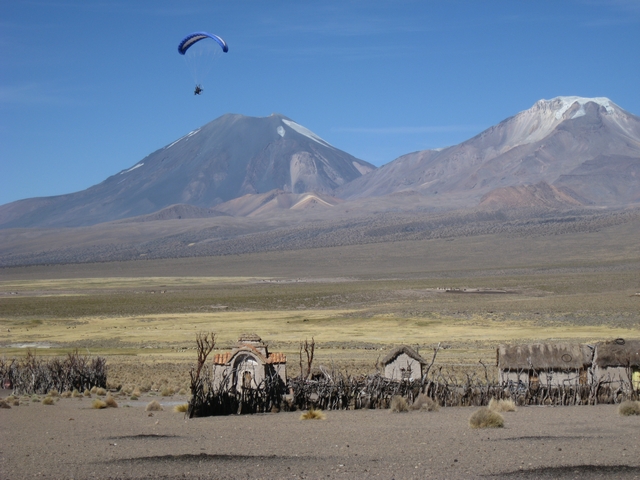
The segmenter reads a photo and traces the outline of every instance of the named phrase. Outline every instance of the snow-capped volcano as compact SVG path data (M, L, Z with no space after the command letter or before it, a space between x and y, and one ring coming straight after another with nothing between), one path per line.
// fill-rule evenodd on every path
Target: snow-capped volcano
M586 114L585 105L592 102L602 108L602 115L616 115L616 111L622 110L606 97L587 98L574 96L561 96L550 100L541 99L529 109L521 112L510 119L511 137L506 148L512 148L519 145L523 145L539 141L548 135L561 123L567 119L574 119Z
M373 170L374 166L334 147L307 128L282 115L276 114L261 118L232 114L226 114L174 141L99 184L80 192L53 197L22 200L0 207L0 223L3 227L32 226L72 226L87 225L154 213L171 205L187 205L207 209L247 194L261 194L277 189L294 194L310 192L329 194L337 187Z
M606 97L590 98L565 96L536 102L532 107L511 117L458 145L438 151L430 150L405 155L371 173L337 189L337 195L345 199L385 195L400 191L414 191L433 196L434 205L450 208L474 206L493 189L544 183L571 190L570 194L594 204L619 205L640 201L640 118L627 112Z

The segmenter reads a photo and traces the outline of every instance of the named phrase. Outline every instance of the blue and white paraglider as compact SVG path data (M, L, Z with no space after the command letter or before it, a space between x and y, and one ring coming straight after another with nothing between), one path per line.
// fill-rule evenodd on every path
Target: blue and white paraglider
M192 74L196 86L194 91L194 95L199 95L203 92L202 83L207 76L211 71L216 58L222 54L228 52L228 45L220 36L205 32L195 32L186 36L178 45L178 52L183 55L188 66Z

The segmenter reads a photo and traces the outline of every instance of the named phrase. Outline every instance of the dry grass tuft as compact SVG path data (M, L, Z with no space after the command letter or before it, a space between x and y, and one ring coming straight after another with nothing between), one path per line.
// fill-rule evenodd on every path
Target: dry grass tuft
M55 389L52 389L48 392L48 396L54 398L59 396L59 392Z
M31 401L37 403L37 402L41 402L41 401L40 397L34 394L31 398Z
M95 394L97 391L98 386L97 388L97 386L93 386L90 391L90 393ZM86 389L85 392L86 394Z
M65 391L60 394L61 399L62 398L70 398L72 396L72 392L69 391Z
M107 393L106 389L102 388L97 388L95 392L97 396L103 396L107 395Z
M113 396L109 395L107 395L105 400L104 401L107 406L107 407L114 408L118 408L118 404Z
M640 401L632 401L628 400L621 403L618 408L618 413L623 416L627 416L640 415Z
M500 428L504 427L504 420L502 416L497 412L493 411L486 407L482 407L472 414L469 420L469 426L472 428Z
M84 397L88 397L91 398L91 391L87 389L85 389L83 395Z
M415 400L410 409L416 410L425 411L439 411L439 404L431 398L424 394L420 394Z
M172 396L174 393L173 389L169 388L170 387L166 387L161 390L161 396L165 397Z
M178 392L179 395L186 395L188 393L187 389L183 388L181 388Z
M173 410L177 413L186 413L188 410L189 404L187 403L183 403L185 404L181 404L174 406Z
M4 399L0 399L0 408L8 409L12 408L11 407L8 402Z
M92 408L97 409L102 409L107 408L107 403L104 401L100 399L95 399L92 403Z
M133 390L131 395L136 397L140 397L141 396L141 392L139 388L137 387L136 386Z
M488 406L489 409L496 412L516 412L516 407L515 402L511 399L503 399L497 400L494 398L492 398L489 403Z
M164 410L160 403L155 400L154 400L148 404L145 409L147 411L160 411Z
M42 401L42 404L45 405L53 405L55 404L55 400L54 397L50 396L46 396Z
M326 415L321 410L317 410L312 408L306 412L301 415L300 420L324 420L326 419Z
M405 398L397 395L392 397L390 404L390 411L394 413L399 413L408 412L409 410L408 404Z
M133 394L128 398L133 401L140 399L139 398L137 395Z

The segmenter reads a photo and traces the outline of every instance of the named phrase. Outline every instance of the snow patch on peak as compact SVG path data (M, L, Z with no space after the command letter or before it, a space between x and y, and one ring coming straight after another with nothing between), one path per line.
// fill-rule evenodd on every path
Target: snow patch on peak
M548 105L551 109L555 111L555 118L559 120L562 119L567 110L576 103L580 104L580 109L572 118L580 117L585 114L584 109L584 104L591 102L595 103L605 108L607 114L614 114L614 103L609 99L605 97L599 97L589 98L574 96L560 96L550 100L541 100L537 103Z
M276 132L282 137L286 136L285 135L285 130L282 126L278 126Z
M137 164L131 168L127 170L120 172L120 174L124 174L132 171L138 168L143 166L145 164L143 163L142 162Z
M331 147L329 148L334 148L333 146L311 131L305 127L298 124L290 120L282 119L283 123L298 133L299 133L324 146Z
M190 132L172 143L165 147L163 148L167 149L170 148L182 140L187 139L192 136L198 133L201 129L199 128L195 130Z
M571 120L586 115L585 105L590 102L596 103L602 107L612 120L616 121L620 115L619 107L606 97L589 98L574 96L560 96L549 100L543 99L536 102L532 108L521 112L508 121L509 139L502 147L501 151L505 151L516 146L533 143L540 140L552 132L558 125L564 121L564 115L577 103L579 107L572 112Z

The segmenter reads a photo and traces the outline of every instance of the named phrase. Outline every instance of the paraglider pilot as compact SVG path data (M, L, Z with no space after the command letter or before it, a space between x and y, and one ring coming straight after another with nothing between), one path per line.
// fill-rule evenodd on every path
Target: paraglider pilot
M200 85L196 85L194 92L194 95L200 95L203 90Z

